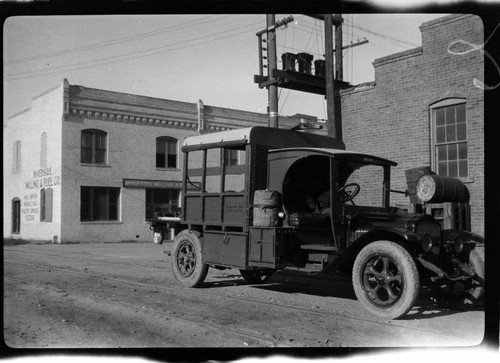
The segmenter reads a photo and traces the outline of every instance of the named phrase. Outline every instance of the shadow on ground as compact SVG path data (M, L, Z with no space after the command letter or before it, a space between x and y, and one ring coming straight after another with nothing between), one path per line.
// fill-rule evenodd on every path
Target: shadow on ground
M258 289L289 294L304 294L316 296L337 298L353 300L357 300L353 289L351 280L348 276L328 275L312 275L302 272L285 270L276 272L267 283L259 284L252 284L246 281L237 273L232 273L222 272L213 276L217 281L205 282L203 286L207 288L211 288L227 286L243 286L247 285ZM468 304L456 299L448 299L443 295L430 292L431 291L422 290L417 301L411 311L406 315L396 320L414 320L429 319L457 314L466 311L484 311L484 307L480 304Z

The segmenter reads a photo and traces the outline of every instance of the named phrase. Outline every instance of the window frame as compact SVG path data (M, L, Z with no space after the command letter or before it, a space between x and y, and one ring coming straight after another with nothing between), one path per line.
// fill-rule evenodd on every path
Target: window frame
M155 151L155 169L179 169L179 144L178 139L170 136L160 136L156 138ZM171 160L170 156L175 156L175 166L169 166ZM159 155L164 155L163 165L159 165ZM160 154L158 150L161 142L164 150L164 154ZM173 144L175 149L175 154L171 154L171 144Z
M145 221L150 222L156 218L155 205L158 205L162 203L154 203L154 199L155 192L158 193L163 192L169 194L170 200L171 200L170 207L171 208L170 213L174 214L179 211L180 207L180 200L181 190L173 188L145 188ZM148 209L152 210L151 211L150 215L148 215Z
M40 222L52 222L53 200L53 189L51 188L42 188L40 192Z
M469 166L469 151L467 127L467 100L464 98L448 98L433 104L429 106L431 129L431 161L432 169L439 175L449 177L449 165L450 161L457 160L457 175L452 177L467 181L470 177ZM454 141L446 141L447 134L446 133L446 115L444 120L445 130L445 141L438 143L437 114L438 110L464 105L464 110L465 138L458 141L456 136ZM447 170L446 175L441 175L439 172L439 168L438 161L440 160L438 156L438 146L444 146L453 145L453 144L457 145L457 155L456 159L449 159L448 155L446 156ZM459 144L465 144L466 148L466 159L460 159L460 155ZM460 160L465 162L467 172L465 176L460 176L460 168L459 164ZM456 125L457 118L455 114L454 125ZM454 135L457 135L456 130Z
M18 235L21 233L21 199L17 197L12 199L11 206L11 234Z
M120 222L120 209L121 187L111 187L89 186L80 186L80 222ZM105 212L105 219L100 219L94 216L95 203L96 203L95 199L97 196L95 195L97 190L103 191L104 190L106 191ZM114 204L110 199L110 191L112 190L117 193L116 196L116 201ZM116 219L110 219L112 205L116 210ZM83 204L84 191L88 191L89 195L88 198L88 202ZM86 205L86 212L89 217L88 219L83 219L84 205Z
M240 150L237 149L225 148L224 161L225 166L234 166L241 165L240 160Z
M102 130L96 129L85 129L81 130L80 143L80 163L87 165L108 165L108 133ZM84 144L83 140L85 134L89 134L91 137L91 143L90 147L86 146L85 149L90 149L91 161L84 160ZM97 157L97 149L98 151L97 142L97 136L104 136L104 148L99 148L99 150L104 150L103 161L99 162L96 161Z

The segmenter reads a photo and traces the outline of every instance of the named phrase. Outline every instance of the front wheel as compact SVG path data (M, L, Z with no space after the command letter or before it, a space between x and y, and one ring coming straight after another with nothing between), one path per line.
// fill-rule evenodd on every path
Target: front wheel
M177 235L173 242L171 257L172 269L175 278L183 285L189 287L197 287L202 284L208 272L208 265L202 263L202 238L200 233L195 231L185 230Z
M419 276L415 262L408 252L402 246L390 241L376 241L365 246L355 259L352 278L354 291L358 299L367 310L376 315L385 319L395 319L407 313L413 306L417 298L420 286Z
M248 282L253 284L257 284L264 283L269 280L274 272L274 270L246 270L240 269L240 273L243 278Z
M468 291L467 289L465 303L471 303L475 304L482 303L484 298L484 275L485 277L484 268L484 247L477 247L470 252L468 264L470 268L474 271L474 275L468 286Z

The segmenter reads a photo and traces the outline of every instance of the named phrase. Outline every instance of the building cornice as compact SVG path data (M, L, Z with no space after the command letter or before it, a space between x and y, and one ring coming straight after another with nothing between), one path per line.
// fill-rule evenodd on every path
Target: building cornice
M69 89L68 106L63 117L67 121L77 121L83 118L103 121L147 126L186 129L192 131L198 130L198 113L196 104L135 95L70 85ZM209 122L205 127L208 131L225 131L233 128L225 125L213 124Z
M163 127L196 130L198 126L197 121L188 119L176 118L155 117L150 115L135 113L117 112L109 108L102 110L98 110L82 107L72 107L71 104L68 111L64 116L65 121L76 121L84 118L87 119L126 124L133 124L147 126Z

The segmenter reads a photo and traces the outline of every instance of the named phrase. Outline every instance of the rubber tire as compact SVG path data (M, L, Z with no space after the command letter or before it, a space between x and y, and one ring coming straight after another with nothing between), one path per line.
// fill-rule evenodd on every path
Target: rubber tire
M358 299L361 303L368 311L377 316L388 320L398 318L406 314L413 306L417 298L420 287L420 281L418 271L415 262L409 253L402 247L396 243L389 241L376 241L365 246L357 256L354 263L352 278L353 288ZM384 306L373 301L365 290L363 278L366 264L378 256L388 257L397 268L402 277L402 284L403 288L394 302L388 306Z
M171 265L174 277L184 286L189 287L197 287L201 285L207 276L209 266L202 263L202 238L200 233L196 231L184 230L175 237L173 243L171 257ZM186 250L190 258L188 270L183 272L181 267L186 265Z
M474 270L475 274L472 280L472 285L466 293L466 298L465 302L475 304L479 303L480 305L483 301L484 297L484 279L485 275L484 266L484 247L479 247L471 251L469 255L469 260L468 265Z
M239 269L240 273L243 278L248 282L254 284L259 284L267 282L271 277L274 272L274 270L247 270Z

